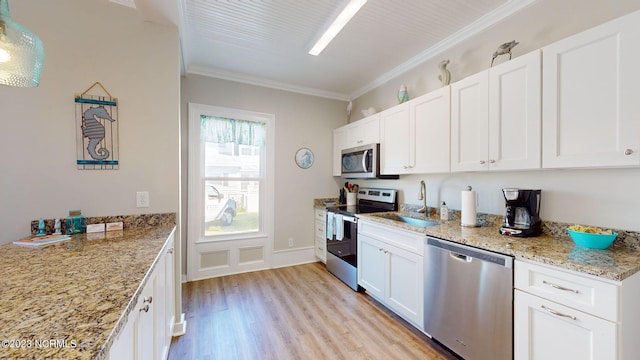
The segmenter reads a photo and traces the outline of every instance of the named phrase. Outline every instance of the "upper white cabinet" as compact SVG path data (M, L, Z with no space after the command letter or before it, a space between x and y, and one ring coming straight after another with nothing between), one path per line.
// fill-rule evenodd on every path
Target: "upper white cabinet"
M341 176L341 164L342 166L341 153L342 149L347 148L347 131L346 127L341 127L333 130L333 176Z
M380 114L381 170L382 174L440 173L449 172L450 154L450 87L444 87L387 110Z
M347 125L347 139L346 148L356 147L368 144L379 143L380 141L380 114L378 113Z
M540 51L534 51L490 69L466 78L451 85L451 171L515 170L540 168L541 164L541 66Z
M635 12L560 41L543 48L543 117L543 167L550 168L620 166L640 166L640 102L637 97L640 92L640 28L640 12Z
M341 176L341 150L368 144L380 143L380 114L378 113L341 127L334 130L333 139L333 176Z

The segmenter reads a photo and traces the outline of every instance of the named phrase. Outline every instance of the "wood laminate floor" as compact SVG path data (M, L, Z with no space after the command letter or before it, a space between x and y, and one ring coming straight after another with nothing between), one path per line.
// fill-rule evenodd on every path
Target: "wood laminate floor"
M389 311L365 293L356 293L328 272L321 262L296 266L228 276L183 284L183 307L187 322L187 331L184 336L173 338L168 358L177 360L192 359L202 360L225 359L393 359L455 359L423 334Z

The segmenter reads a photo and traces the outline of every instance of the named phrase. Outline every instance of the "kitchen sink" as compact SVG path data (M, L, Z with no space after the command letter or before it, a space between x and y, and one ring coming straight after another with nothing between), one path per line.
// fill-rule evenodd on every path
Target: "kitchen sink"
M376 216L388 219L405 223L413 226L422 227L426 227L440 225L439 222L432 221L424 219L419 219L392 213L386 213L377 215Z

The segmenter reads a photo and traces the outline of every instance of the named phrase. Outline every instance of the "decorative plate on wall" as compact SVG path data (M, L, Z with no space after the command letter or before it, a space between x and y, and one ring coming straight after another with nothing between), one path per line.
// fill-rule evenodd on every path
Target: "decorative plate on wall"
M314 156L311 150L307 148L301 148L296 152L295 157L295 161L298 166L303 169L307 169L311 167L313 164L314 160Z

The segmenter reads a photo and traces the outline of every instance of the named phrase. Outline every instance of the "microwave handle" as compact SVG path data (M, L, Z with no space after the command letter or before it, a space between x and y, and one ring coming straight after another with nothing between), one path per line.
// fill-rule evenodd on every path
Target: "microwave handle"
M367 157L369 150L365 150L362 157L362 166L365 173L370 171L367 168Z

